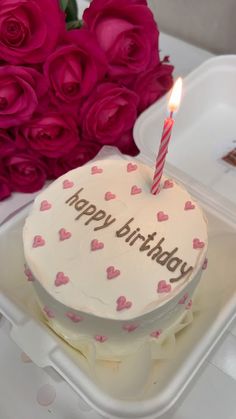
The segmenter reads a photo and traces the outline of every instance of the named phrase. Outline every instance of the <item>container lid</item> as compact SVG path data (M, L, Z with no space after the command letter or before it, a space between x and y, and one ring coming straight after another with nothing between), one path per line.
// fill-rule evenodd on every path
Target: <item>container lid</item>
M229 223L236 224L236 126L235 122L236 116L236 55L213 57L200 66L184 79L183 86L183 95L179 111L176 115L165 166L165 172L187 186L189 191L205 205L222 218ZM135 141L141 153L139 158L154 165L160 142L164 120L168 115L167 110L168 94L162 100L155 103L142 114L135 123L134 134Z

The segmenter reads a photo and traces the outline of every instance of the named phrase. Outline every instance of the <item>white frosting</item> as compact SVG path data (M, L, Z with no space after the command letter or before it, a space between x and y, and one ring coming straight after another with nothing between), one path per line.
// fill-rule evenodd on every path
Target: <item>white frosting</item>
M63 323L68 329L80 326L84 334L93 335L97 333L110 338L110 333L115 339L125 320L139 319L138 326L144 336L146 328L140 328L140 320L145 319L147 332L150 333L157 317L159 318L158 328L166 323L165 315L170 320L171 311L180 314L186 306L177 303L188 287L189 298L200 277L201 267L205 257L207 245L207 230L205 221L201 210L184 188L172 181L162 182L162 190L157 196L150 193L153 172L151 168L136 162L128 163L122 160L101 160L69 172L55 181L36 198L31 212L26 221L23 236L26 261L35 279L35 287L43 305L49 306L56 318L55 322ZM73 321L67 317L68 310L81 317L84 321ZM117 306L117 299L121 296L126 298L127 308ZM158 252L164 264L152 258ZM105 320L120 320L106 326ZM152 254L148 254L159 242L159 247ZM137 234L143 235L131 245ZM146 238L153 233L152 239L147 242ZM129 239L132 232L136 233ZM67 283L61 283L66 278ZM110 275L106 274L109 268Z

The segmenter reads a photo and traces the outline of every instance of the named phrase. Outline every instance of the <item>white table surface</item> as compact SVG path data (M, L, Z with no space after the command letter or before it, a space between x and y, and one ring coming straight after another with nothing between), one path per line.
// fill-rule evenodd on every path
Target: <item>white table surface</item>
M1 376L0 383L0 419L98 419L102 417L93 411L76 395L62 378L50 371L41 369L28 360L18 347L12 342L8 335L8 323L2 318L0 322L0 372ZM194 380L186 395L178 404L174 411L165 416L165 419L236 419L236 323L231 326L223 339L198 376ZM161 55L170 55L171 61L175 66L175 76L185 76L193 69L211 56L211 54L167 35L161 34L160 41ZM0 223L18 208L24 205L33 198L35 194L14 194L11 198L0 204ZM80 8L84 7L86 3L80 0Z

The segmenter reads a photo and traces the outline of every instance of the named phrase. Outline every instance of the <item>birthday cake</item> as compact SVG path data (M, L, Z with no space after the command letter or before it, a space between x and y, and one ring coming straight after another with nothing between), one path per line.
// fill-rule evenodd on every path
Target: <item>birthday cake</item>
M56 180L36 198L31 211L25 222L23 237L26 266L25 271L35 290L39 304L50 327L73 346L82 351L91 344L95 349L97 358L108 359L118 359L138 348L143 342L156 341L191 308L193 293L199 281L204 267L207 248L207 225L202 211L184 188L171 179L163 178L159 195L150 194L154 169L135 161L106 159L97 161L71 171Z

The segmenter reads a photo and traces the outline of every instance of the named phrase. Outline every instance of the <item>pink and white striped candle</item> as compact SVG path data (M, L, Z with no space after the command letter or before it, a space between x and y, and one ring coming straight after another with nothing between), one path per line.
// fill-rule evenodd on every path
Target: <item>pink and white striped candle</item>
M182 89L182 80L180 77L176 82L173 88L168 105L170 113L169 117L165 119L164 124L160 145L158 153L156 160L155 171L151 188L151 194L159 194L161 187L161 180L165 163L166 157L168 151L168 147L171 136L172 130L174 124L173 113L178 109L180 101Z

